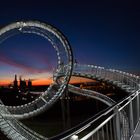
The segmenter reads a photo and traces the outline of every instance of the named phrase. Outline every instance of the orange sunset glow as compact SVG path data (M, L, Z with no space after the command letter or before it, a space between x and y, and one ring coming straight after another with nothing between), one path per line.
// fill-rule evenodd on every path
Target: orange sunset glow
M52 83L52 80L50 79L36 79L38 80L33 80L32 83L33 86L48 85ZM13 84L13 81L9 80L0 80L0 86L8 86L9 84Z
M75 84L87 82L94 82L94 80L89 79L80 77L76 77L72 76L70 80L71 85L72 84Z
M53 82L52 79L40 79L32 81L32 84L35 86L45 85L49 85Z
M6 86L10 84L11 83L13 82L10 80L0 80L0 86Z
M53 81L52 79L35 79L37 80L33 80L32 83L33 86L50 85ZM93 80L85 78L77 77L72 76L70 80L70 83L73 84L81 83L86 82L95 82ZM13 81L11 80L6 79L8 80L0 80L0 86L7 86L11 84L13 84Z

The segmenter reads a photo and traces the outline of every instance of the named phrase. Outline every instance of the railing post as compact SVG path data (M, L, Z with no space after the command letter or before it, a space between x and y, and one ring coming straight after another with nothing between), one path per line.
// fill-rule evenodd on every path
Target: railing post
M134 125L133 112L133 108L131 98L129 99L130 101L129 107L130 121L130 132L132 136L134 129Z
M116 139L119 140L121 140L121 133L120 120L120 115L118 109L118 107L115 108L116 115L115 119L116 127L116 132L115 136L116 134Z
M114 70L115 74L115 78L114 81L118 81L118 79L116 78L118 78L116 70Z
M114 77L113 73L113 69L111 69L111 79L113 82L113 75Z
M138 109L140 109L139 104L140 106L139 101L139 94L137 94L137 118L138 120L136 121L139 121L140 114L140 110Z
M128 77L129 73L127 73L126 78L126 84L129 85L129 78Z

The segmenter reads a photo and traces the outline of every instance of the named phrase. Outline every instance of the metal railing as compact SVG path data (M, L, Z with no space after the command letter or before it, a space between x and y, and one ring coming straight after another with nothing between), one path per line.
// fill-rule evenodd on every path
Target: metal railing
M134 92L139 89L140 85L140 80L139 76L138 76L124 72L118 70L112 69L106 69L103 67L91 65L87 65L75 64L74 67L73 74L79 76L81 76L94 79L107 81L112 83L123 89L125 89L128 93L129 91L131 95L132 93L133 92Z
M106 110L99 115L90 119L89 120L85 122L80 124L72 129L53 138L51 139L59 138L63 140L67 139L76 140L80 139L83 140L127 140L132 139L135 133L135 131L139 123L140 115L140 109L139 105L140 95L140 80L139 76L135 76L135 75L116 70L110 69L105 69L102 67L95 66L91 65L79 65L79 64L74 66L74 70L73 75L90 78L92 79L103 80L111 83L119 87L129 93L128 97L127 97Z
M107 110L96 119L91 121L88 125L90 126L85 129L85 130L79 133L76 133L76 135L78 135L81 140L121 140L128 140L133 138L134 134L138 124L139 124L140 114L140 109L139 105L140 97L140 91L137 91L137 92L126 98ZM122 118L121 112L124 111L126 112L127 118ZM126 121L130 122L129 123L129 134L128 131L125 129L128 128ZM98 122L100 122L100 124L98 126L94 128L94 125L95 124ZM83 137L81 137L82 133L85 133ZM93 127L94 129L91 129L91 131L88 131L88 130ZM102 118L104 117L105 119ZM86 133L87 130L87 134Z
M88 97L93 98L100 101L109 106L111 106L115 104L116 102L114 100L107 96L96 91L89 90L85 89L80 89L79 87L75 87L75 86L69 84L68 87L69 91L71 92L79 95Z
M50 140L60 139L63 140L69 140L67 139L74 140L132 140L134 136L136 130L138 126L140 118L140 109L139 105L140 97L140 90L139 90L131 95L130 95L124 99L110 107L100 112L94 116L85 121L71 129L57 136L51 138Z

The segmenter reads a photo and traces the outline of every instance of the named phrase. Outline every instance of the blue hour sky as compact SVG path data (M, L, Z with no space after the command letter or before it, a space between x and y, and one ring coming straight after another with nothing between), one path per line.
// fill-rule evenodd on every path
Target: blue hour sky
M91 64L100 65L106 67L120 69L120 70L136 72L140 71L139 55L140 53L140 8L138 2L131 1L115 0L111 1L107 1L81 0L83 1L77 0L26 0L22 1L18 0L14 0L10 1L1 1L0 6L0 25L1 27L7 24L15 21L24 20L38 20L49 23L55 26L63 32L68 39L72 47L74 55L78 62L84 64ZM53 64L52 58L49 58L47 62L46 61L47 59L45 55L39 56L43 51L44 53L45 43L41 39L37 39L35 43L31 36L30 42L27 38L27 42L24 40L22 45L13 45L13 49L9 47L9 52L6 57L4 52L7 51L6 47L0 48L1 53L0 63L11 63L8 65L19 67L21 62L22 68L30 72L33 70L41 72L48 67L48 63ZM30 43L30 48L27 54L32 54L33 58L38 55L38 60L36 60L36 64L30 62L28 57L23 60L25 61L20 60L23 58L17 59L18 55L14 55L14 52L10 49L17 51L21 52L17 47L23 47L22 53L27 51L26 46ZM43 48L41 52L37 54L35 54L39 49L35 48L34 44ZM21 44L21 42L17 40L17 44ZM10 42L6 45L11 46ZM6 69L3 64L3 70ZM10 58L12 61L8 62ZM47 52L49 50L45 50ZM16 58L12 57L15 56Z

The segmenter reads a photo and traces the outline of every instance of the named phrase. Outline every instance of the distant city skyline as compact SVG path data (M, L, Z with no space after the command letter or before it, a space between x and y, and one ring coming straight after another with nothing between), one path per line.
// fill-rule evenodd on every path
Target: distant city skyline
M33 86L42 86L47 85L47 86L51 84L53 81L52 77L51 76L48 80L47 78L45 79L46 78L42 79L32 79L28 77L23 77L20 75L18 75L16 74L14 75L13 75L11 80L0 80L0 86L7 86L11 85L14 86L14 81L15 75L17 76L17 83L19 87L20 83L20 77L24 82L24 79L27 83L30 79L31 81ZM79 77L78 78L73 76L72 76L70 80L70 83L73 84L81 83L88 82L93 82L95 81L90 79Z

